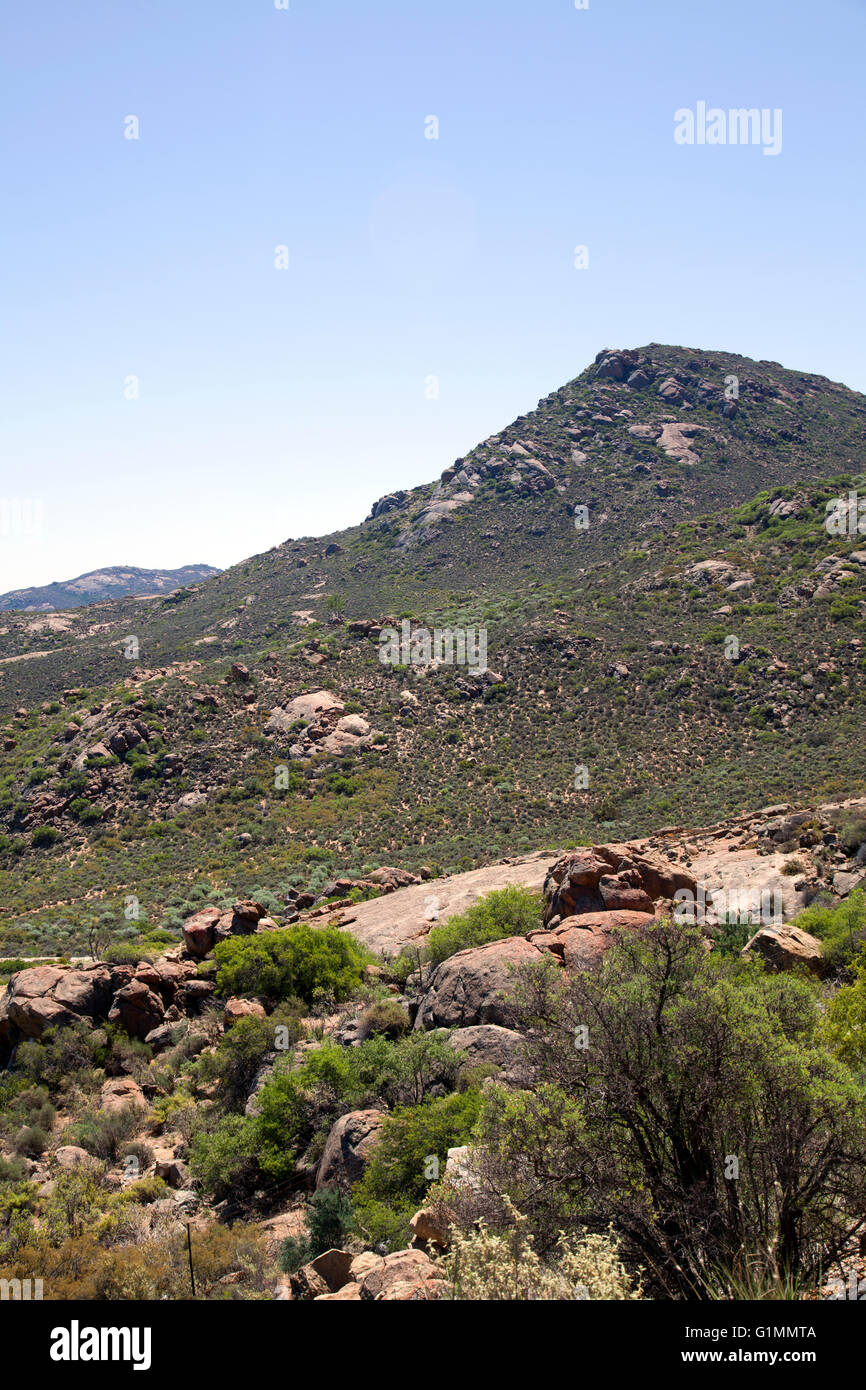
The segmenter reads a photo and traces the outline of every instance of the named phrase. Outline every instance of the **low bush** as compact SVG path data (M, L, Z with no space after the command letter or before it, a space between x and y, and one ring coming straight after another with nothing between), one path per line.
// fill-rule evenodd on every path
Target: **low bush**
M268 932L246 937L232 937L217 945L214 952L217 964L217 987L221 995L261 995L276 999L299 998L309 1005L328 998L340 1003L359 990L369 955L351 936L331 927L314 927L301 923L282 931Z
M611 1234L593 1233L578 1239L561 1236L551 1257L543 1262L536 1251L526 1218L513 1208L513 1226L500 1234L490 1231L482 1220L471 1232L455 1231L445 1267L451 1296L456 1299L474 1301L519 1301L632 1300L642 1297L640 1285L627 1271L620 1256L620 1242Z
M427 939L425 959L430 965L437 965L459 951L511 936L520 936L540 926L543 903L541 895L516 886L510 886L487 894L463 913L453 916L446 922L431 929Z

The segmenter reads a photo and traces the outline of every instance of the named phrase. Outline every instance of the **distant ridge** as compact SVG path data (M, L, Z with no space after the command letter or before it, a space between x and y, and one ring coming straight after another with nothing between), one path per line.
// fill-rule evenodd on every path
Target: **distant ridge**
M16 590L0 595L0 610L52 611L79 607L109 599L167 593L179 587L212 577L221 572L217 568L206 565L191 565L171 570L117 566L88 572L68 581L58 581L47 585Z

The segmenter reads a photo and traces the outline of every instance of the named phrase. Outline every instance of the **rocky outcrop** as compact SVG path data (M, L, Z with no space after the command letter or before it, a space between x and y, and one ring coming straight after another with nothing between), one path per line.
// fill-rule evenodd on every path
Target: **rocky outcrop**
M609 844L570 852L558 859L549 870L544 885L546 904L544 915L545 926L577 915L610 911L655 912L656 906L671 902L678 891L685 890L696 894L696 880L687 868L634 844Z
M90 1026L105 1019L122 1027L130 1036L141 1039L188 1014L197 1014L216 989L212 982L198 978L196 962L166 955L154 962L142 961L137 966L97 963L85 968L45 965L23 970L12 976L0 1002L0 1061L23 1038L40 1039L47 1028L69 1026L77 1022Z
M316 1177L316 1188L347 1187L360 1179L371 1151L377 1140L386 1114L376 1108L349 1112L336 1122L329 1133L319 1164Z
M192 956L203 957L220 941L232 935L248 935L257 931L275 927L276 923L266 917L266 910L261 904L251 900L243 900L235 903L230 911L223 911L215 907L209 907L195 914L183 924L182 932L185 946Z
M696 897L697 885L693 875L683 866L636 844L610 844L569 852L549 867L544 882L545 908L543 920L546 930L530 932L526 938L512 937L460 952L440 964L429 979L415 1019L415 1028L449 1027L464 1030L491 1024L509 1031L516 1020L512 997L514 970L549 955L568 971L597 966L618 931L638 929L672 905L676 894L684 890Z
M341 1250L330 1250L301 1268L290 1280L292 1299L324 1301L425 1301L442 1297L447 1289L441 1270L423 1250L409 1249L382 1256L369 1251L356 1256Z
M332 692L322 690L296 697L285 706L273 708L265 728L266 733L281 735L291 734L294 740L287 751L291 759L308 758L319 752L340 755L362 750L373 743L376 733L365 718L358 714L345 714L345 706Z
M44 965L23 970L12 976L0 1002L0 1043L5 1039L11 1043L22 1037L39 1039L47 1027L69 1025L77 1019L90 1019L106 1015L114 993L133 976L131 967L96 965L86 969L70 969L60 966Z
M557 917L554 926L529 933L526 938L514 937L458 952L436 968L428 982L415 1018L415 1028L449 1027L458 1029L458 1034L482 1033L475 1025L499 1025L499 1034L512 1032L518 1016L513 996L515 972L522 966L534 964L547 957L568 971L596 967L619 931L637 929L653 920L653 912L610 910L573 915L561 922Z
M614 942L618 932L636 930L653 920L652 912L624 910L612 910L569 917L550 930L530 933L528 940L533 946L552 955L566 970L573 971L595 967L599 964L605 952Z
M442 1297L445 1291L445 1284L441 1271L426 1254L418 1250L405 1250L384 1257L381 1267L372 1270L360 1283L360 1300L393 1301L425 1301Z
M144 980L134 979L118 991L108 1014L108 1021L119 1025L131 1036L142 1040L153 1030L162 1024L165 1016L165 1008L161 998L150 989Z

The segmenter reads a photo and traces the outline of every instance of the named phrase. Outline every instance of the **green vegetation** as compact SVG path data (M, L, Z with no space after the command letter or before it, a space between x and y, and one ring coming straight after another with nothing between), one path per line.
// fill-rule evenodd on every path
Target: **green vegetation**
M519 887L510 886L487 894L463 913L455 915L442 925L434 926L428 934L424 960L435 966L456 952L510 936L521 935L540 927L543 902L542 896Z
M365 1239L372 1245L384 1244L391 1250L402 1248L410 1238L409 1219L423 1202L426 1191L444 1171L448 1148L464 1145L470 1140L481 1109L481 1093L474 1088L460 1093L429 1099L414 1107L399 1109L387 1119L361 1180L353 1189L354 1219Z
M866 891L861 889L852 893L849 897L833 907L814 904L796 917L796 926L821 940L826 958L836 967L849 964L866 940Z
M333 928L298 924L285 930L246 937L231 937L217 944L214 953L217 964L217 988L222 995L261 995L277 1000L297 998L311 1005L327 995L337 1002L347 999L359 986L369 957L352 937Z
M626 937L606 955L600 974L585 971L566 983L552 969L524 973L523 1007L536 1028L537 1086L529 1093L491 1089L481 1123L490 1212L474 1210L502 1226L504 1195L527 1217L541 1252L553 1249L563 1229L614 1227L668 1297L730 1296L745 1278L796 1284L818 1278L861 1224L866 1187L862 1157L866 1136L866 1094L850 1071L822 1044L816 984L787 975L775 976L705 953L698 933L660 922ZM575 1027L588 1026L591 1046L574 1048Z

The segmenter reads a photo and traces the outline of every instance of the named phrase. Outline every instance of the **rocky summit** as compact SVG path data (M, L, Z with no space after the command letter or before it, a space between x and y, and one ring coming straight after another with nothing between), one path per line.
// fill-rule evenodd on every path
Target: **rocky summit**
M866 699L866 398L828 379L734 354L655 344L600 351L586 370L421 486L381 496L358 525L330 536L293 538L226 571L105 571L0 599L0 1277L41 1280L51 1299L175 1299L197 1297L313 1301L838 1298L861 1286L866 1225Z

